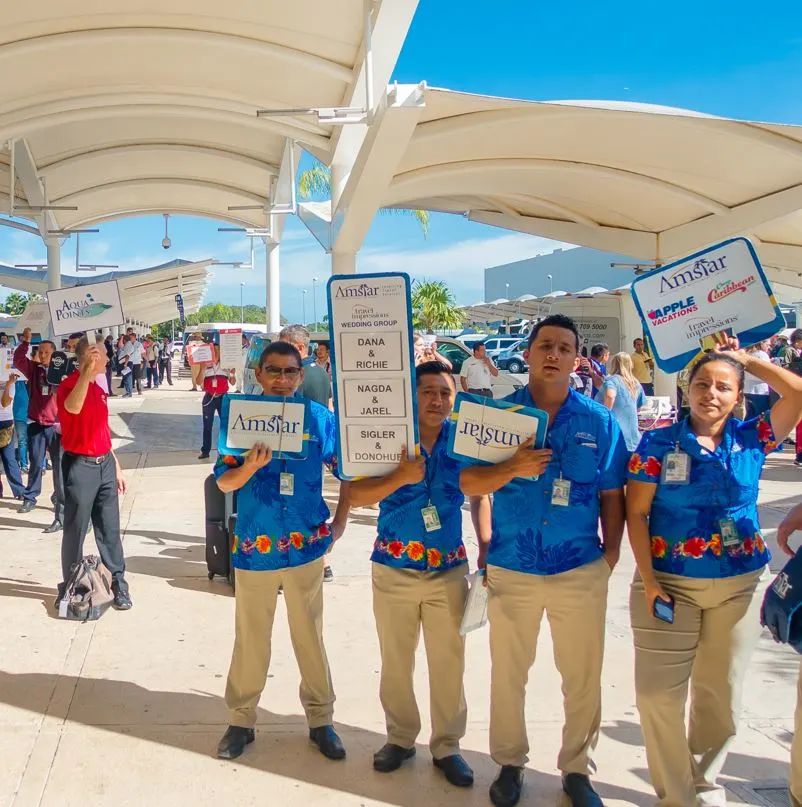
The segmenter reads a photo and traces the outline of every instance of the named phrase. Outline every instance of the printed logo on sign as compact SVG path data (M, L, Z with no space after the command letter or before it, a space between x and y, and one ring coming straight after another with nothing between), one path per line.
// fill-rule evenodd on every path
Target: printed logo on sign
M775 592L780 599L785 599L793 587L788 576L785 572L781 572L773 584L773 588Z
M720 283L708 293L708 302L713 303L723 299L737 292L745 292L749 286L756 282L756 276L751 276L739 281L731 281Z
M727 255L723 255L711 260L700 258L691 265L682 265L669 275L664 275L661 279L659 293L662 295L696 282L726 268Z
M364 282L357 286L352 286L338 285L335 296L339 298L366 297L370 297L377 296L379 292L379 286L371 286Z
M285 421L281 415L275 414L268 417L262 416L252 416L244 417L240 412L230 425L230 429L231 433L242 432L262 432L268 434L297 434L302 424L296 421Z
M481 447L504 449L519 446L523 440L522 435L493 425L465 421L460 424L460 433L473 440Z
M92 318L98 316L113 306L108 304L95 302L91 293L87 293L84 299L74 302L64 301L60 308L55 311L57 321L62 321L72 319Z
M686 299L677 301L660 308L648 311L648 316L653 326L663 325L669 322L696 312L698 311L698 307L693 296L691 296Z

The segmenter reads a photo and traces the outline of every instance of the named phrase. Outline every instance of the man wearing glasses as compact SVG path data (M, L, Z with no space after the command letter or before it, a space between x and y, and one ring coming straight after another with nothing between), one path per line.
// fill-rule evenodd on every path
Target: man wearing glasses
M337 760L345 758L345 750L332 725L334 694L322 634L323 608L323 559L327 550L343 533L347 517L347 482L343 483L334 520L328 525L329 512L322 495L323 463L332 464L336 456L336 425L333 413L315 402L310 402L310 442L306 460L273 459L271 450L259 443L244 457L220 456L214 468L219 488L225 493L238 490L238 514L232 556L236 576L235 599L235 643L225 694L230 724L218 747L217 756L224 759L236 759L255 738L256 711L269 670L272 629L279 591L283 587L291 638L301 676L300 695L309 726L309 736L325 757ZM302 359L296 347L284 342L273 342L264 350L255 374L265 396L294 397L303 379Z

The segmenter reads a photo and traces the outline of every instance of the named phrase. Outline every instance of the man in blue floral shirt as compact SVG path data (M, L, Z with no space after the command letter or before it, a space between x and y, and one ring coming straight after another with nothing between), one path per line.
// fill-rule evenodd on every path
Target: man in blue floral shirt
M608 582L619 555L624 523L624 483L629 455L612 412L570 388L570 375L578 365L579 334L572 319L555 314L536 324L528 339L529 384L505 400L546 411L550 420L545 449L533 450L531 438L510 459L494 466L468 468L461 473L461 488L466 495L494 494L491 541L486 555L492 672L491 681L490 751L501 770L489 793L495 807L513 807L520 797L528 748L524 715L526 681L535 657L540 624L545 611L550 624L555 662L562 679L565 717L563 744L557 760L572 807L601 807L601 801L593 789L588 774L596 769L590 757L598 739L601 710L601 681Z
M373 602L382 659L380 695L386 718L387 742L374 756L374 769L384 773L396 770L415 753L415 742L422 726L413 687L415 653L422 625L429 667L432 731L430 746L435 765L454 786L465 787L473 784L473 772L460 754L460 740L466 731L467 709L463 687L464 640L459 631L467 590L467 559L462 537L462 506L465 498L459 487L460 464L446 453L456 389L450 369L436 360L416 367L418 420L422 456L408 458L404 452L399 467L386 477L354 481L350 490L350 506L364 506L380 502L377 537L372 556ZM480 507L490 508L488 499L471 501L475 515Z
M330 528L327 523L330 514L322 495L322 464L332 464L336 455L336 426L332 412L311 401L309 454L305 460L273 459L271 449L257 444L245 457L221 456L214 469L222 492L238 491L238 515L232 555L236 578L236 636L225 696L231 722L218 747L218 758L235 759L254 738L257 706L267 678L271 649L271 635L279 590L283 587L291 636L302 678L300 692L309 727L310 739L331 759L344 759L346 751L332 726L334 695L322 634L323 582L323 558L329 546L341 536L347 519L347 483L343 483L335 517ZM256 375L265 395L288 397L295 394L303 378L302 359L294 345L274 341L263 352Z

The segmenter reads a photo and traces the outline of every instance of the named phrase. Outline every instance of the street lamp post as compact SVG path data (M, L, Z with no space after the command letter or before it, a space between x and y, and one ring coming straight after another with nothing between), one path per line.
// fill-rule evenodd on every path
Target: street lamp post
M549 293L550 295L553 291L553 277L550 273L549 275L548 273L547 278L549 282Z
M318 281L318 277L313 277L313 312L313 326L315 329L317 325L316 302L316 284Z
M305 309L307 290L303 288L302 297L302 323L305 327L306 323Z
M244 324L244 311L243 298L244 282L240 282L241 298L241 324Z

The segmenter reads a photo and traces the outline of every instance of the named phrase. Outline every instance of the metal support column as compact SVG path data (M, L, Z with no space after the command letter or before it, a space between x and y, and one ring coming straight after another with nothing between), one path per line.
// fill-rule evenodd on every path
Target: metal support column
M60 262L61 252L60 254L61 245L58 239L50 239L46 241L47 259L47 278L48 290L53 290L61 287L61 271Z
M280 243L265 238L266 256L266 324L269 332L277 333L281 330L280 311Z
M356 253L352 252L331 252L332 266L332 274L356 274Z

